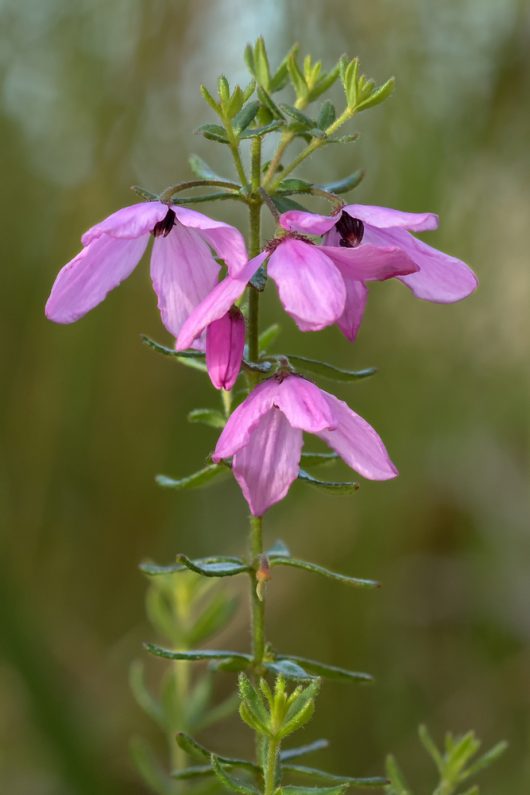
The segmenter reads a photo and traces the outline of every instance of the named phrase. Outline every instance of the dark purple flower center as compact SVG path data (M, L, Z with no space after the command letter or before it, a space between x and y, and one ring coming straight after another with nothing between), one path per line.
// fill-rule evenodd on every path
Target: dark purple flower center
M346 247L353 248L358 246L362 241L364 233L364 225L362 221L349 215L343 211L339 220L336 224L335 227L341 237L339 244L342 247Z
M165 237L169 234L173 227L175 223L175 212L170 208L169 208L164 218L160 221L156 223L152 231L152 233L155 238L163 236Z

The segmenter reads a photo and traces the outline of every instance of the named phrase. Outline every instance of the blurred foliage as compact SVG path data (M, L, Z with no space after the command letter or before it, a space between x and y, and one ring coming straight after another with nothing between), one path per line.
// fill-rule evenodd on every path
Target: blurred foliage
M268 542L281 535L304 559L384 582L380 593L343 592L335 583L276 568L268 587L270 636L277 647L310 656L325 646L330 660L376 673L376 687L344 691L340 684L324 686L307 738L323 735L334 741L325 754L326 768L371 775L391 748L418 790L430 781L429 765L417 755L416 725L425 719L438 735L449 725L461 732L471 724L490 745L501 735L510 741L510 751L488 774L485 795L530 789L528 526L529 273L527 262L530 19L525 0L374 0L370 4L343 0L217 0L78 0L0 0L1 133L3 158L4 280L1 296L2 426L0 580L0 779L2 792L40 794L145 792L128 757L128 737L135 732L161 741L128 692L127 670L149 632L143 616L144 583L135 566L144 556L169 561L177 554L242 553L246 508L235 484L224 480L205 493L158 491L153 478L158 471L183 476L182 449L192 469L204 466L218 431L185 421L192 406L215 407L203 376L154 356L141 344L139 334L163 337L146 266L80 323L61 328L44 321L43 306L57 269L78 251L81 231L134 198L127 187L135 182L158 190L190 174L187 158L193 151L224 173L221 152L212 163L209 143L189 133L206 120L198 82L211 86L218 72L243 82L242 47L262 33L273 56L282 54L295 39L329 68L343 52L360 57L367 71L380 80L397 75L394 97L353 125L362 134L345 164L343 151L306 164L299 174L325 183L364 167L368 175L355 193L355 200L441 214L441 230L427 239L473 264L481 280L481 289L465 303L441 307L417 301L398 284L374 285L360 337L353 348L333 329L301 337L283 321L282 348L317 359L333 351L336 366L352 370L377 365L377 376L336 390L380 431L402 473L397 482L363 483L359 493L335 501L295 484L287 502L271 510L265 526ZM240 756L248 739L235 722L207 735L209 748ZM243 606L226 636L228 647L246 651L246 613ZM264 302L264 325L280 318L274 294ZM233 673L216 678L219 700L234 686ZM225 221L239 221L239 208L226 206Z

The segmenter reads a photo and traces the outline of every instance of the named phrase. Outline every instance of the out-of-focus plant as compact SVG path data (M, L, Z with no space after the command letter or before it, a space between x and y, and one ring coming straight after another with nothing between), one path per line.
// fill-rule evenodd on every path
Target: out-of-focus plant
M439 780L433 791L433 795L479 795L479 785L469 785L470 780L485 769L502 755L508 746L503 740L477 759L476 757L481 747L481 743L472 730L461 736L454 736L450 731L446 734L443 750L437 747L426 726L421 726L419 730L420 740L436 766ZM414 795L414 791L409 786L394 757L390 754L387 758L386 769L390 783L386 788L387 795Z

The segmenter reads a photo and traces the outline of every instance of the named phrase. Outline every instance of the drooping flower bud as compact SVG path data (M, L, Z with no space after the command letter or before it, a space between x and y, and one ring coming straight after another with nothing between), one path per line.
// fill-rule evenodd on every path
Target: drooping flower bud
M233 386L239 373L243 356L245 336L245 323L242 312L233 305L225 315L209 324L206 333L206 364L210 378L214 386L218 389L230 390Z

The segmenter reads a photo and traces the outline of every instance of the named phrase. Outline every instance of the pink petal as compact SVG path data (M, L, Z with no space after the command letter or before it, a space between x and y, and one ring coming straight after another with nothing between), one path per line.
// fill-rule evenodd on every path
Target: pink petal
M121 209L112 214L101 222L90 228L82 237L82 242L85 246L95 239L107 234L117 238L136 238L150 233L156 224L165 218L169 208L166 204L158 202L142 202Z
M438 216L433 213L411 213L378 206L354 204L344 206L342 210L352 217L379 228L394 228L401 227L415 232L432 230L438 228Z
M277 391L274 397L274 405L279 408L293 427L307 432L316 433L322 430L333 428L335 424L334 416L323 392L316 385L302 377L294 375L288 375L278 384Z
M353 342L357 335L364 313L367 301L368 294L368 290L363 282L345 277L343 272L343 275L347 294L345 308L342 316L338 319L337 324L347 339Z
M384 280L397 276L415 273L419 268L401 247L388 245L382 246L363 242L358 246L352 248L336 246L319 246L319 250L323 251L335 264L339 269L343 276L361 281Z
M206 241L227 264L229 274L234 277L243 269L248 260L244 237L236 228L228 224L212 219L198 211L179 206L172 206L178 220L186 227L196 229Z
M346 295L343 279L332 261L322 252L320 247L298 240L286 239L277 246L269 259L268 274L275 282L278 288L281 301L285 309L293 318L302 331L316 331L334 323L343 312Z
M285 230L317 235L323 235L334 227L340 217L340 213L331 216L327 216L296 210L292 210L284 213L280 216L279 223Z
M254 429L247 445L237 452L233 460L233 472L253 515L260 516L272 505L284 498L298 474L303 440L302 432L292 427L281 412L273 408L264 415Z
M184 323L179 334L176 346L177 350L184 350L190 347L193 341L209 324L225 315L233 304L242 295L250 280L268 256L267 252L262 252L248 263L237 277L228 277L218 283L208 296L197 306Z
M208 247L196 231L177 225L168 236L155 238L151 258L151 274L153 285L158 297L158 305L164 325L173 336L177 337L184 322L195 308L210 292L216 284L220 267L214 259Z
M336 425L334 430L322 431L317 435L339 454L348 465L367 479L376 480L384 480L396 477L399 473L391 460L381 439L374 429L361 417L351 410L346 403L328 393L324 393L334 414Z
M73 323L101 302L110 291L130 275L142 257L148 242L148 235L134 239L118 239L105 236L96 239L82 250L77 256L61 269L55 281L45 309L46 316L51 320L58 323Z
M248 443L251 434L263 415L274 407L274 399L277 393L278 382L274 379L269 379L258 385L243 402L234 411L230 416L219 438L211 460L217 463L221 460L232 456Z
M223 317L208 325L206 333L206 362L209 375L214 386L218 389L230 390L234 386L240 370L243 357L245 338L245 322L242 314L239 309L232 308Z

